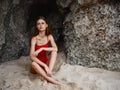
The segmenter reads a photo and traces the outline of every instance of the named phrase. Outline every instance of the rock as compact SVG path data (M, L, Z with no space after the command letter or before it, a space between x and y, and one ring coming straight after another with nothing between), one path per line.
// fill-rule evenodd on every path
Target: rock
M56 0L57 5L58 5L63 8L66 8L70 6L70 4L74 2L74 0Z
M89 67L97 67L106 69L111 70L115 70L120 71L120 29L119 25L120 23L119 11L120 7L119 6L115 6L118 8L116 8L107 4L99 3L92 5L88 7L79 7L81 6L77 5L81 3L83 3L79 0L78 4L77 4L76 3L76 8L72 7L73 6L70 7L72 11L69 13L65 19L64 24L65 29L64 32L65 45L67 57L67 63L81 65Z
M29 51L29 37L27 33L26 32L27 29L26 26L27 25L26 18L25 14L27 10L29 5L31 4L29 3L30 4L26 4L29 2L22 1L24 2L20 2L20 0L13 0L9 1L5 0L4 1L0 1L0 7L2 11L1 12L0 18L1 22L0 31L1 31L0 36L0 41L1 39L0 46L0 61L9 60L15 59L18 58L23 55L28 55Z

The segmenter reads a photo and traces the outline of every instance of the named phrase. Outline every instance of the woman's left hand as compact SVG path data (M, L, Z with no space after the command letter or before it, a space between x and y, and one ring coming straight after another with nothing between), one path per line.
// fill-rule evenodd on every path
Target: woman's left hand
M49 77L53 76L52 75L52 72L50 71L47 65L44 66L46 67L44 67L46 72Z

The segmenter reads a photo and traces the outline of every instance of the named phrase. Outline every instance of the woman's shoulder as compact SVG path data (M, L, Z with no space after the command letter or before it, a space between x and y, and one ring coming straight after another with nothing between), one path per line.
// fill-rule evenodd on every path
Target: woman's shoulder
M54 38L53 37L53 35L51 33L49 36L48 34L48 39Z
M31 40L34 41L36 41L37 36L33 36Z
M53 35L50 34L48 37L49 42L50 41L54 41L54 39Z

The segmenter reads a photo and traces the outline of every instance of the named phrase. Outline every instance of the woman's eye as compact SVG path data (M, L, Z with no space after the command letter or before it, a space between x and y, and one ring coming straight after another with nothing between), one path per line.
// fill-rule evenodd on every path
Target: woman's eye
M40 23L43 24L45 23Z
M40 23L37 23L37 25L40 25Z

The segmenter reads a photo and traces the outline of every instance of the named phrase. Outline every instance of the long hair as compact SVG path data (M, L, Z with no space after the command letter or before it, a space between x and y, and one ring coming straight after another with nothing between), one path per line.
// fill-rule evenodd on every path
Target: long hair
M39 34L39 31L36 26L38 20L41 19L45 21L48 25L47 29L46 27L45 35L48 36L50 34L50 30L48 22L46 18L41 16L39 16L36 20L34 27L34 31L32 37L33 37Z

